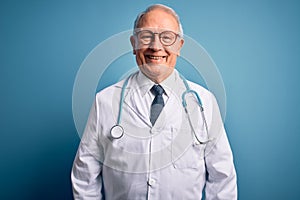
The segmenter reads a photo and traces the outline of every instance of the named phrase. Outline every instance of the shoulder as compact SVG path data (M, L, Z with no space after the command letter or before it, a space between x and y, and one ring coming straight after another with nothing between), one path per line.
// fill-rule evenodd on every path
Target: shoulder
M105 97L110 95L116 91L121 90L125 80L122 80L109 86L101 90L96 93L96 97L99 98Z
M215 96L212 92L200 85L191 81L188 81L188 83L191 89L195 91L198 95L201 101L203 107L206 111L206 113L209 117L210 115L211 114L208 114L213 112L214 111L218 111L219 113L219 106L217 100Z
M96 93L95 100L98 105L105 104L111 104L113 100L118 99L119 99L119 97L117 98L115 97L120 96L120 95L122 88L123 85L125 80L122 80L118 82L105 88L100 91Z
M202 86L194 82L187 80L189 81L187 81L191 89L197 92L201 99L203 98L208 99L214 98L214 95L209 90Z
M130 88L134 87L135 84L136 86L136 78L137 72L130 75L126 78L114 84L107 87L96 93L96 101L99 103L110 103L111 105L111 102L119 102L122 90L124 89L125 91L125 93L127 93ZM126 84L125 88L124 88L124 84ZM125 94L124 94L125 97L127 95Z

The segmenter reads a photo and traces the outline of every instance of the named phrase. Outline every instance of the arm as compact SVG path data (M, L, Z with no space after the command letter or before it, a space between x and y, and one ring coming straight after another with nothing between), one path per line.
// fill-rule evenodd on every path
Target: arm
M237 199L237 193L236 174L233 162L233 158L226 134L224 128L221 134L219 139L213 148L208 154L205 158L206 163L206 167L208 175L205 190L205 195L207 200L214 199L225 199L232 200Z
M101 152L101 147L98 141L98 121L97 106L96 101L92 107L90 113L84 133L77 152L73 165L71 176L73 192L74 199L102 199L102 193L101 195L102 185L102 174L101 176L102 168Z
M205 195L207 200L218 200L224 199L233 200L237 199L237 186L236 173L233 161L233 157L231 149L228 140L222 121L217 103L213 96L213 111L210 129L211 131L215 131L216 135L216 141L212 142L212 146L207 146L207 150L205 159L206 163L207 175L208 173L207 180L205 190Z

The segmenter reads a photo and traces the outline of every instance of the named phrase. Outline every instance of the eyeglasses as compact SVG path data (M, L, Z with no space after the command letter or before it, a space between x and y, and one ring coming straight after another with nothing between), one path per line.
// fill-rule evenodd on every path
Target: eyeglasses
M137 37L139 42L145 45L149 45L154 39L155 38L155 34L158 34L159 38L160 41L162 45L167 46L173 45L179 36L180 35L171 31L164 31L160 33L155 33L149 30L141 30L134 33L138 36Z

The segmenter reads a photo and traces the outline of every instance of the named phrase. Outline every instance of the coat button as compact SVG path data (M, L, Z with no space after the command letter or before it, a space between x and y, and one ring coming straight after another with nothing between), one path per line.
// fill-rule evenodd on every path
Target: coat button
M148 181L148 185L150 186L154 186L156 182L154 179L150 178Z

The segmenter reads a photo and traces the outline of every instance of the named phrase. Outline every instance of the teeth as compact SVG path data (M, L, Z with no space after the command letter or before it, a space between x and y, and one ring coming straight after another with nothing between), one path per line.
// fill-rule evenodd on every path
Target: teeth
M153 56L149 55L148 57L151 59L158 60L162 58L164 58L164 56Z

